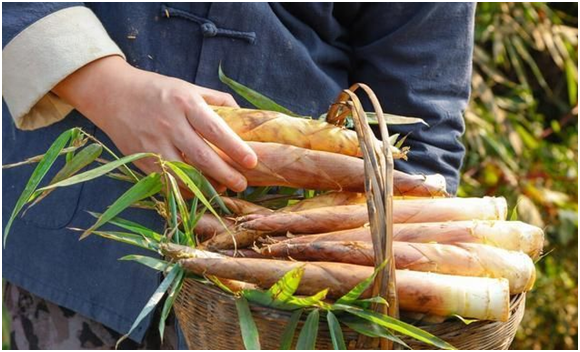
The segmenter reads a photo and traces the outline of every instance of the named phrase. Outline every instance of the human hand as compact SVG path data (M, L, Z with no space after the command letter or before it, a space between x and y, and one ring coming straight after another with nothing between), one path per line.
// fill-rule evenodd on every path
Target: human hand
M73 106L108 135L122 153L126 155L141 152L152 152L160 155L167 160L185 161L193 165L216 184L222 185L236 192L243 191L247 186L247 181L240 173L225 162L208 143L210 143L226 155L244 167L251 169L257 165L257 157L253 150L234 133L227 125L207 104L238 107L231 95L191 84L185 81L134 68L118 56L110 56L90 63L69 76L54 88L53 92ZM136 161L138 167L148 173L160 169L151 158Z

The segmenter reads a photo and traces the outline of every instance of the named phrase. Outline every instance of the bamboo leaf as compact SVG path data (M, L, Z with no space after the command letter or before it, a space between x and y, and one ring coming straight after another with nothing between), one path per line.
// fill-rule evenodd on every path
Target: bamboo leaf
M261 349L260 345L258 329L252 317L248 302L244 297L236 298L236 306L240 323L240 327L244 345L248 350L257 350Z
M235 92L239 95L245 99L254 106L259 109L279 112L290 116L299 117L300 115L296 114L285 108L281 106L272 100L257 92L241 84L226 76L223 71L220 63L218 70L218 75L221 82L225 84Z
M302 276L304 272L304 267L299 267L289 271L279 280L275 284L271 286L267 293L271 295L274 300L279 300L285 302L293 296L297 289L301 280Z
M344 339L343 333L338 320L334 314L330 311L327 311L327 320L331 337L332 342L334 350L346 350L346 345Z
M130 155L108 163L90 170L67 179L45 187L41 188L40 191L44 191L50 189L61 187L69 186L80 183L88 181L99 177L104 175L109 172L121 166L134 161L148 157L155 157L156 155L152 153L138 153L136 154Z
M143 319L149 315L161 300L165 293L169 287L175 280L178 274L179 273L184 271L179 265L175 265L169 272L159 286L155 291L149 300L132 325L128 333L119 339L116 344L116 348L118 348L120 343L127 338L140 323Z
M301 330L297 343L296 348L298 350L311 350L315 349L319 324L319 310L315 308L308 316L305 323Z
M410 117L385 113L383 113L383 117L387 125L398 125L415 124L420 123L426 126L430 125L424 120L420 118L414 117ZM366 112L369 124L378 124L378 119L376 113L372 112Z
M412 349L404 341L397 336L393 334L388 330L383 327L376 324L360 318L352 316L341 317L341 322L356 332L360 334L374 338L385 338L390 340L396 343L409 349Z
M468 319L464 318L461 316L457 314L454 314L452 315L462 321L465 325L470 325L470 324L478 321L480 320L474 319Z
M180 192L179 187L175 178L171 174L167 174L168 179L169 179L172 191L172 197L178 208L184 228L185 233L189 235L192 233L189 227L189 212L186 204ZM172 217L176 215L174 210L172 208ZM177 222L175 221L173 226L177 226Z
M115 231L93 231L94 234L99 236L105 238L132 245L146 249L156 251L158 251L157 243L154 242L137 234L128 233Z
M24 190L17 201L10 217L4 230L3 246L5 247L7 238L14 219L22 209L36 189L59 155L70 139L74 129L72 129L64 132L56 139L48 150L35 169L26 185Z
M370 307L372 303L388 305L388 303L383 297L379 296L374 296L376 297L368 298L369 299L356 300L353 304L361 307L366 309L366 308Z
M134 203L138 201L153 195L161 191L162 188L161 177L158 173L151 173L151 174L142 179L134 185L120 197L97 219L96 223L89 228L81 235L80 240L85 238L98 228L106 223Z
M350 291L335 302L338 304L351 304L357 300L370 286L373 282L378 273L381 269L385 267L385 266L388 261L388 259L379 266L380 267L375 268L373 274L366 279L361 282L357 285Z
M324 289L314 295L306 297L298 297L294 296L289 299L287 303L298 306L302 307L306 307L319 306L326 297L327 293L328 293L328 289Z
M128 255L118 259L125 261L134 261L141 264L158 271L163 271L167 268L173 265L172 264L162 259L151 257L140 255Z
M109 220L109 224L113 224L114 225L141 235L154 241L155 242L160 242L162 239L162 235L139 224L128 220L117 217L112 218L114 219ZM98 219L102 214L93 212L89 212L90 215Z
M65 165L54 177L49 184L54 184L63 180L75 174L83 168L91 163L101 155L103 148L98 144L91 144L70 158ZM55 189L52 189L41 192L35 192L29 201L34 200L34 201L29 207L31 207L39 202L51 193ZM68 158L71 154L67 154Z
M259 290L243 290L242 293L243 297L252 302L263 306L270 307L282 310L293 310L301 308L301 306L291 303L281 301L275 299L267 292Z
M300 309L293 312L291 317L282 335L281 340L280 350L287 350L291 349L294 337L298 323L303 312L303 309Z
M194 194L202 203L217 219L222 225L227 230L227 226L221 219L221 218L213 208L199 188L189 176L174 162L166 162L166 164L175 174Z
M333 309L343 310L349 313L379 325L410 337L433 346L443 349L451 350L455 349L453 346L433 335L421 329L383 314L349 306L336 304L333 305Z
M215 201L223 212L227 214L231 214L231 213L215 189L207 179L196 169L190 165L182 162L176 161L170 162L178 167L198 186L201 191L209 200L211 202Z
M183 279L185 272L183 269L177 275L170 290L166 299L163 306L159 323L158 328L160 336L161 342L163 342L165 325L167 319L170 313L176 298L180 291L183 284Z

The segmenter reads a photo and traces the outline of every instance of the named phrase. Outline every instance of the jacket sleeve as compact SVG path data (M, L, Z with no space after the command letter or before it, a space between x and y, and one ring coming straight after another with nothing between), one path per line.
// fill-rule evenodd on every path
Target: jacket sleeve
M103 26L91 10L78 3L5 3L2 7L3 48L2 52L3 98L18 129L31 130L50 125L64 118L74 108L50 92L52 88L74 71L93 61L106 56L123 54L116 44L111 40Z
M417 3L383 4L373 3L362 6L350 30L353 50L353 68L350 81L366 83L375 91L385 111L393 114L423 118L430 125L389 126L391 133L409 134L405 144L411 147L408 161L396 161L396 168L411 173L440 173L446 178L448 191L454 194L457 190L464 151L460 138L464 131L463 112L469 100L473 42L473 24L475 5L470 3Z

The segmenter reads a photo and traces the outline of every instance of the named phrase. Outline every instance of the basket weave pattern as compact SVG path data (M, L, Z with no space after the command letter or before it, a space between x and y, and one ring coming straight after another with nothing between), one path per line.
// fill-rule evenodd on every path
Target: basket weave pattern
M173 306L190 349L244 349L234 297L213 286L204 284L187 278ZM517 328L523 317L525 305L525 293L512 297L510 318L506 323L485 321L474 322L468 325L456 320L420 327L444 340L459 349L508 349L515 335ZM292 313L251 304L252 314L258 328L262 349L278 349L284 330ZM333 349L327 325L321 318L316 349ZM344 338L349 349L354 349L358 334L343 326ZM428 346L415 340L402 336L401 337L412 349L433 349ZM301 328L306 314L304 314L297 331ZM295 333L296 340L299 333Z

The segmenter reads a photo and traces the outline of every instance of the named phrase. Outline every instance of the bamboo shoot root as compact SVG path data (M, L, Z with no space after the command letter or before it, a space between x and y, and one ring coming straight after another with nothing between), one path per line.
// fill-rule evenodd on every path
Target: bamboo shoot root
M452 245L393 242L396 268L425 272L433 272L452 275L500 278L508 279L510 286L510 293L515 294L530 290L533 286L536 277L534 263L526 254L478 244L460 244ZM323 242L290 244L282 242L262 248L262 254L277 257L290 257L295 260L308 261L317 261L340 262L370 266L374 266L374 252L371 244L367 242Z
M457 314L464 317L486 320L506 321L509 316L509 282L504 279L454 276L432 273L425 273L406 270L397 270L397 289L401 309L410 311L443 316ZM260 259L234 258L192 258L179 261L186 270L199 275L207 275L253 283L264 289L269 288L291 269L303 267L304 273L296 294L303 295L312 295L328 287L328 298L340 298L363 280L369 277L373 271L371 267L339 263L317 262L310 263ZM361 296L367 299L370 295L370 289Z

